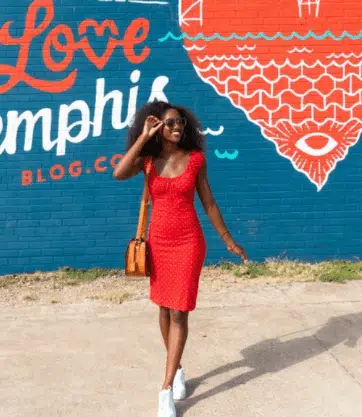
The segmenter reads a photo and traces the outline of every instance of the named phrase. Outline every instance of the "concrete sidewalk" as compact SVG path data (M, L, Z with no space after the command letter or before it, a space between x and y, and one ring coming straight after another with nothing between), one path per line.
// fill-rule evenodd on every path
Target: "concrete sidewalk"
M177 403L178 417L362 417L362 282L351 282L345 285L314 283L299 284L230 286L207 296L205 290L200 291L198 307L190 316L190 333L183 360L188 382L188 399ZM1 306L0 329L0 417L156 417L158 392L164 373L165 352L158 327L158 308L149 301L145 299L117 305L93 302L70 305L38 305L19 307Z

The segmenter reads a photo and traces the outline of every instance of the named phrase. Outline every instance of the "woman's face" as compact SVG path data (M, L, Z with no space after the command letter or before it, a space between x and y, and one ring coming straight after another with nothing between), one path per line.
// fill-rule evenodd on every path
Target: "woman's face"
M184 128L186 123L186 119L181 116L177 110L170 109L163 116L162 120L165 124L162 131L162 134L165 140L175 143L179 143L182 138L184 132Z

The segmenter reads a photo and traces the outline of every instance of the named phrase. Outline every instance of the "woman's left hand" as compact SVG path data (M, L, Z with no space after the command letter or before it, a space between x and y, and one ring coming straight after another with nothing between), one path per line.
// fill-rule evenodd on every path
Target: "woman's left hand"
M247 255L245 251L242 247L235 243L229 243L231 244L227 244L227 248L229 251L237 256L240 256L243 260L244 263L248 263L248 259Z

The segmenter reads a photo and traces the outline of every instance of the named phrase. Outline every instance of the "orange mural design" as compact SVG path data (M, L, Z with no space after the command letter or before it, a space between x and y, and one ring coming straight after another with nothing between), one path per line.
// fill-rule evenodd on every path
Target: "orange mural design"
M358 0L343 1L335 0L180 0L179 9L181 30L185 35L184 45L199 76L213 87L219 95L227 97L235 107L244 111L249 120L260 126L264 136L275 144L278 153L291 161L295 169L305 174L320 190L325 184L329 175L339 161L345 158L350 147L357 143L362 127L362 44L359 18L362 14L362 3Z

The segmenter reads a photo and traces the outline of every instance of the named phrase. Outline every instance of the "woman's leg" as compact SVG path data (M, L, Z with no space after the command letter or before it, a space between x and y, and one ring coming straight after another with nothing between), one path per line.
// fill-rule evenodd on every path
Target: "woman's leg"
M160 306L159 313L159 323L166 350L168 350L168 339L170 324L170 309L165 307Z
M186 342L188 334L188 312L184 312L175 310L170 310L170 323L168 336L166 372L165 379L162 389L167 389L170 385L172 386L174 377L176 373L178 367L180 367L180 362Z
M159 313L159 323L161 332L167 352L168 350L168 341L169 337L170 321L171 320L170 315L170 309L165 307L160 306ZM182 367L180 363L178 367L178 369Z

